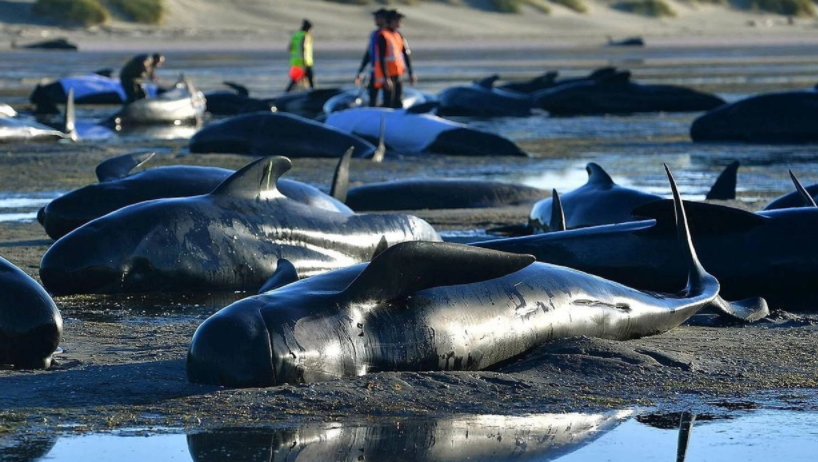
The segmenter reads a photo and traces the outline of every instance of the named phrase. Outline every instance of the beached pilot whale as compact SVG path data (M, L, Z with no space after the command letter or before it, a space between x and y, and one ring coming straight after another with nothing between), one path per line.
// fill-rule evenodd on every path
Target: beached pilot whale
M714 109L694 120L690 130L690 136L695 142L718 141L732 141L752 143L811 143L818 142L818 91L812 89L807 90L762 94L754 96Z
M554 461L582 448L606 434L635 414L630 409L600 413L570 413L517 415L490 415L444 416L439 418L393 419L357 424L353 422L316 422L282 428L258 429L252 432L242 428L222 428L211 430L197 430L186 437L193 462L211 462L228 453L232 459L250 462L293 461L388 461L463 462Z
M369 260L383 245L383 240L390 244L411 240L440 240L439 236L428 223L413 216L393 214L357 214L336 212L308 205L283 195L277 184L279 177L291 168L291 161L283 156L259 159L233 174L209 194L184 198L159 199L131 205L92 221L61 238L44 254L40 267L40 275L45 287L54 294L138 292L246 289L257 289L274 273L278 259L285 258L294 263L300 274L306 277Z
M720 283L700 266L688 233L681 201L674 183L679 240L689 272L688 285L681 295L655 295L568 268L538 263L529 255L518 255L448 243L410 242L394 245L378 255L368 264L361 264L286 285L267 293L238 301L216 313L199 326L192 339L187 358L187 375L190 382L237 387L254 387L319 381L380 371L411 370L480 370L502 362L551 340L582 335L622 340L660 333L679 325L717 297Z
M37 106L37 113L47 113L56 112L56 104L66 104L68 92L74 90L75 104L92 104L96 105L113 104L121 104L125 102L126 96L119 79L113 78L109 75L102 75L100 70L94 73L62 77L54 81L37 85L29 98L30 102ZM155 97L159 88L154 84L149 82L142 85L149 97Z
M200 130L190 139L189 146L191 153L228 153L258 155L284 155L295 158L308 157L338 157L350 147L354 147L354 157L370 157L376 152L376 147L367 141L338 129L293 114L281 113L272 113L268 111L242 114L206 126Z
M532 111L535 107L528 95L493 87L494 82L499 79L499 75L495 75L476 82L471 85L451 87L440 92L437 97L440 105L436 112L442 116L502 117L507 116L523 117L531 115Z
M18 119L14 117L0 117L0 143L9 142L38 142L57 141L65 139L72 140L76 140L76 127L75 112L73 96L73 91L69 91L69 93L61 128L57 129L40 123Z
M724 100L716 96L684 87L672 85L652 85L635 83L630 80L631 75L629 71L620 71L605 78L586 80L541 91L533 96L537 106L556 116L611 114L624 114L644 112L684 112L707 111L725 104Z
M7 260L0 258L0 325L0 365L12 365L17 369L41 369L50 367L53 353L57 350L62 335L62 318L54 302L42 287L32 278Z
M339 162L335 172L331 189L331 195L356 211L418 210L429 209L478 208L528 204L533 204L542 198L545 191L528 186L481 180L447 179L433 179L419 178L367 184L349 189L349 157L346 153Z
M322 109L324 114L328 114L339 111L354 108L370 106L368 92L358 89L341 92L327 100L324 104ZM402 108L408 108L418 105L435 101L435 96L414 89L409 87L403 88L402 99Z
M214 167L178 165L155 167L131 174L132 170L146 163L155 153L143 152L127 154L106 160L97 166L96 171L99 182L69 192L52 201L38 213L38 219L49 236L56 240L73 230L92 220L129 205L149 200L176 197L185 197L208 194L236 171ZM307 184L287 179L279 179L277 186L280 192L288 198L316 207L347 214L353 213L349 207Z
M388 149L404 154L432 153L471 156L501 155L514 156L528 156L528 154L508 139L499 135L474 129L466 125L444 119L430 114L418 113L403 109L397 110L385 108L355 108L330 114L324 122L329 126L368 139L379 139L382 123L384 128L384 143Z
M143 98L124 105L122 109L105 121L103 125L119 127L158 124L191 124L196 125L202 121L206 107L206 101L203 93L195 89L189 80L181 78L171 89L151 98Z
M559 195L563 204L565 229L571 229L634 221L640 220L633 216L631 211L643 204L662 199L660 196L617 185L604 169L595 163L587 163L588 180L586 184L572 191ZM723 170L706 196L707 200L727 200L736 198L736 181L737 171L740 165L739 161L734 161ZM536 203L530 212L528 228L531 233L543 233L555 230L560 231L562 227L555 227L551 222L553 218L553 198L546 198Z

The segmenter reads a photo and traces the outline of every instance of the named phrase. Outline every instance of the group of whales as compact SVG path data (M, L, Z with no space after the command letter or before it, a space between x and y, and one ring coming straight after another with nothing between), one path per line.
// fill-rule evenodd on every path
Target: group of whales
M815 296L809 284L818 269L809 264L810 242L792 231L818 213L815 207L784 209L755 214L712 204L686 203L697 248L706 267L721 281L721 293L735 303L722 300L716 280L695 269L686 300L677 302L634 291L619 284L653 292L672 292L682 286L692 264L691 253L679 250L675 235L686 220L675 221L666 202L655 199L634 211L645 220L565 231L565 217L546 234L488 241L469 246L443 243L429 224L412 216L392 214L358 215L340 201L305 184L280 178L291 166L285 157L262 158L237 172L213 168L182 166L158 167L128 174L152 155L138 152L104 162L96 169L100 183L72 192L46 206L38 216L50 235L61 237L43 256L39 275L51 294L237 289L262 290L264 294L238 302L202 325L191 344L187 370L191 381L236 386L272 385L394 369L481 369L551 339L574 335L599 335L622 339L668 330L705 305L749 322L768 313L763 297L776 304L813 303ZM43 314L36 328L19 328L30 320L18 311L4 307L0 330L38 332L43 346L35 358L16 359L10 352L21 350L13 345L1 350L0 361L25 367L46 366L59 341L60 317L44 292L38 296ZM552 197L552 215L567 217L562 208L612 195L628 205L628 190L615 185L600 167L589 164L589 184L596 192ZM482 344L478 319L502 319L508 310L508 333ZM338 198L348 194L349 150L340 163L332 190ZM471 334L444 331L448 320L468 307ZM713 189L723 195L735 190L735 164L728 167ZM317 365L315 351L328 348L340 351L338 358ZM498 299L494 294L509 294L508 305L485 307L479 300ZM442 333L427 339L417 328L396 333L394 323ZM95 209L102 218L73 216L86 209ZM530 264L536 261L564 265L574 270ZM353 339L348 343L326 345L326 338ZM91 203L92 197L107 199L109 204ZM588 319L578 316L577 308L588 311ZM781 235L787 235L788 246L780 245ZM418 350L405 350L408 343L416 343ZM145 190L165 192L145 197ZM397 345L392 349L378 348L380 344Z

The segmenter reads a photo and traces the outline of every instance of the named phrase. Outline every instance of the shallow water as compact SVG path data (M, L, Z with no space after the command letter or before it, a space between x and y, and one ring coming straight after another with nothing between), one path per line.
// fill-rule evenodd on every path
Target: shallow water
M42 435L28 438L14 447L0 449L8 461L41 460L68 462L89 460L89 453L97 460L140 461L161 456L161 460L205 462L230 460L253 461L289 460L310 461L340 460L415 461L493 461L516 460L574 462L596 461L669 461L680 455L688 462L737 460L750 461L786 460L791 461L811 460L818 446L818 413L764 410L718 416L710 415L693 416L690 425L679 426L683 415L690 423L690 414L635 414L631 409L598 414L548 414L521 416L478 415L437 419L419 418L397 418L364 422L323 422L297 426L277 424L261 428L219 428L185 434L177 429L155 428L59 437Z

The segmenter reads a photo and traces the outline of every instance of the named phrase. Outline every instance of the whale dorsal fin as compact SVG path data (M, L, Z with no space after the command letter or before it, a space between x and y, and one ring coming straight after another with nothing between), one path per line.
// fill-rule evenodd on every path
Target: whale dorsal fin
M760 215L740 209L715 204L685 201L684 205L689 221L690 228L694 234L719 234L745 231L766 223L769 219ZM673 201L661 199L641 205L632 211L632 216L656 219L656 226L648 230L655 231L671 231L676 229Z
M382 162L386 152L385 139L386 123L386 119L385 115L381 115L380 118L379 136L379 140L377 148L373 154L371 160L378 163Z
M810 194L803 186L791 170L789 170L790 176L800 196L804 202L806 207L818 207L814 199Z
M739 161L735 160L725 168L719 176L706 196L706 200L728 200L735 199L736 197L737 172L740 165Z
M382 236L378 244L372 254L372 256L369 260L373 260L387 249L389 248L389 246L388 241L387 241L385 236Z
M617 73L618 71L616 67L603 67L595 70L589 74L587 78L594 80L604 79L609 77Z
M62 131L68 139L75 141L77 140L76 125L75 100L73 87L68 91L63 123Z
M134 169L142 165L155 156L156 152L140 152L136 153L131 153L115 157L104 161L97 165L95 172L99 182L109 181L122 178L128 175Z
M243 85L230 81L223 81L222 83L226 86L236 91L237 94L245 97L249 96L249 92L247 88Z
M229 196L250 199L260 197L270 198L276 195L281 195L277 190L277 180L293 166L289 158L281 156L273 156L259 159L237 171L217 186L211 194L215 196Z
M552 189L552 205L550 223L549 227L551 231L563 231L567 230L564 213L560 197L556 189Z
M410 295L418 291L430 288L481 282L497 278L519 271L534 262L534 257L530 255L514 254L443 242L411 241L397 244L387 249L375 258L341 294L349 303L357 303L387 301Z
M592 184L602 186L613 186L615 183L606 171L602 167L595 163L591 162L586 165L586 171L589 177L588 180L588 184Z
M351 156L354 151L354 146L348 149L341 157L337 165L333 178L330 193L331 196L343 203L346 201L349 188L349 168Z
M480 79L473 81L473 85L490 90L494 85L496 81L500 79L500 76L497 74L493 74L493 75Z
M416 104L404 110L406 114L424 114L433 113L440 107L440 103L436 101L427 101L427 102Z
M278 259L276 269L274 273L264 284L258 292L260 294L273 290L274 290L299 280L299 276L295 267L288 259Z

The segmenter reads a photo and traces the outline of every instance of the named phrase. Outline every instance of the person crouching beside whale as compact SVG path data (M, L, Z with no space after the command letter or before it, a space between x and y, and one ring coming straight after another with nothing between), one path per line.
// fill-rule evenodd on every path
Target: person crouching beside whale
M125 104L147 97L142 85L146 80L157 84L158 80L155 74L155 70L163 65L164 61L164 55L155 52L153 55L141 54L134 57L124 65L119 75L121 84L126 96Z

